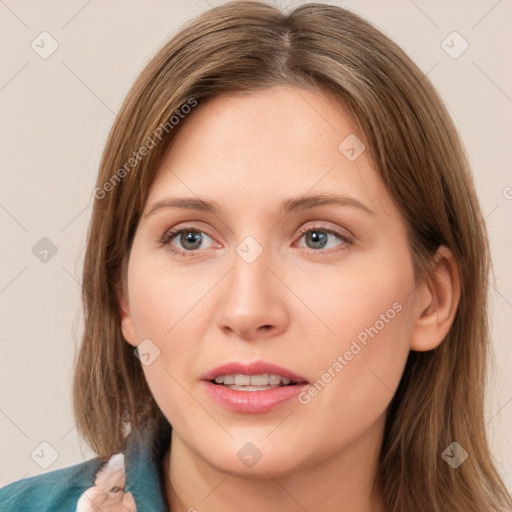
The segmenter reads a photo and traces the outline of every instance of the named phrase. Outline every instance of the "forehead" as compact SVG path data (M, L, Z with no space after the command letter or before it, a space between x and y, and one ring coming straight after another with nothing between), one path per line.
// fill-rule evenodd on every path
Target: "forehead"
M212 98L200 105L185 119L184 124L171 145L160 167L150 190L146 211L153 201L169 195L192 196L240 206L265 207L269 201L308 194L349 194L378 208L393 208L390 198L366 151L362 152L355 160L347 157L345 140L360 145L357 150L363 148L362 136L345 108L319 90L308 90L285 86L281 86L242 95L229 95Z
M347 111L341 104L328 97L319 90L300 89L288 86L277 86L272 88L236 95L227 95L211 98L194 110L186 120L185 124L172 146L181 146L184 138L188 145L196 144L202 156L226 158L228 149L234 158L243 156L248 160L255 157L261 158L270 151L273 156L285 155L292 149L312 150L316 153L331 147L337 147L339 137L345 133L353 133L355 129Z

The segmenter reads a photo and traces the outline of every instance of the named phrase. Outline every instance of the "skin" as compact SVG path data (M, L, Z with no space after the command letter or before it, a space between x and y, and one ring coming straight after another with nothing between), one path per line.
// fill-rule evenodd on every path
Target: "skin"
M399 383L409 350L431 350L442 342L451 325L459 297L458 273L452 254L442 246L436 256L438 264L429 281L415 283L406 225L365 151L352 162L337 147L351 133L362 139L346 110L318 90L301 90L282 86L241 96L217 97L200 106L188 116L156 176L135 235L121 301L123 335L133 347L148 337L160 350L159 356L143 370L155 399L173 427L171 447L162 464L168 504L172 511L201 511L308 510L364 512L383 510L379 495L372 502L370 492L382 440L386 409ZM397 302L402 309L305 405L294 398L267 414L244 414L226 410L212 401L200 379L203 373L227 361L268 361L289 369L313 383L323 375L364 329L374 325ZM373 214L351 205L331 205L283 214L279 209L282 200L310 195L335 193L349 196L363 203ZM222 209L220 213L163 208L146 215L162 198L183 196L216 201ZM191 224L203 234L203 242L193 251L178 234L171 243L175 248L196 253L193 257L176 254L157 243L168 230ZM264 251L250 264L235 249L250 235ZM249 441L261 451L261 459L250 468L241 463L236 453ZM329 237L324 248L309 233L298 234L303 227ZM324 232L323 228L334 229L351 238L352 244Z

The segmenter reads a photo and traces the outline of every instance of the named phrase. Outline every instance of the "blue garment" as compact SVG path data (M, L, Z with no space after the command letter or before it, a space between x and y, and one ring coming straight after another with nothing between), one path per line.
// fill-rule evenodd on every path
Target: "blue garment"
M167 512L161 468L162 459L169 445L171 428L167 422L164 427L149 423L143 427L132 431L127 438L126 450L107 459L94 458L76 465L17 481L0 489L0 512L85 512L99 509L93 504L108 503L110 510L141 512ZM119 508L112 505L119 502ZM108 501L97 502L96 499Z

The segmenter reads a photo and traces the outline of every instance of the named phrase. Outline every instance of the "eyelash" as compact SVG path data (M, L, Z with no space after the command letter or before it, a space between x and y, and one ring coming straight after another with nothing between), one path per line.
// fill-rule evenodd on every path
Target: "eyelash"
M197 256L197 252L202 252L198 249L189 251L180 250L169 243L177 236L185 232L195 232L205 234L210 238L212 238L205 232L192 225L188 225L177 229L172 229L166 232L159 241L158 245L165 248L173 253L186 257L193 257ZM321 231L333 235L345 244L345 247L338 249L333 249L324 251L320 250L309 249L308 252L316 254L326 255L339 250L345 250L354 243L353 239L337 230L332 229L320 224L315 226L301 228L298 233L299 239L306 233L314 231Z

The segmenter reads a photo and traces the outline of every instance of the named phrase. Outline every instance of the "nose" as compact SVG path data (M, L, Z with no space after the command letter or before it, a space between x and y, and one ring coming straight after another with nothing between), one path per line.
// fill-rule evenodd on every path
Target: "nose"
M286 330L289 319L288 312L285 306L286 296L286 287L276 275L276 266L272 264L265 251L254 261L250 263L235 253L233 267L224 281L216 314L217 325L226 335L250 341L269 338L277 336Z

